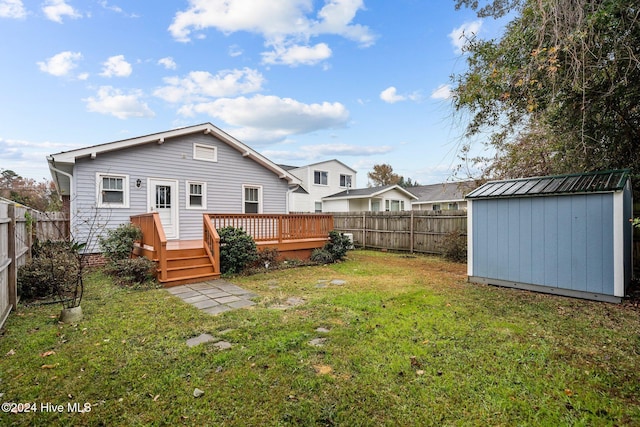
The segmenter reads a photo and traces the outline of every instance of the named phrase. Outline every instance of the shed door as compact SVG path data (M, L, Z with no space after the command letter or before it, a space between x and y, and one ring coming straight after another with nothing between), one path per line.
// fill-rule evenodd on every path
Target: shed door
M176 181L159 179L149 179L149 192L148 196L150 212L158 212L165 233L166 239L178 239L178 186Z

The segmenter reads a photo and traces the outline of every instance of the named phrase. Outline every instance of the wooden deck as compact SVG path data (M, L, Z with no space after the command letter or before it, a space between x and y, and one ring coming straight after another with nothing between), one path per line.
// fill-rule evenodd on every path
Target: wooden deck
M158 280L166 287L220 278L219 242L218 229L228 227L242 228L253 237L259 250L266 248L276 248L281 259L308 259L314 249L322 247L328 240L328 234L333 228L333 219L331 215L305 214L288 215L250 214L203 214L203 236L201 240L167 240L157 212L131 216L131 222L141 228L143 236L142 241L137 243L133 254L137 256L144 256L157 262Z

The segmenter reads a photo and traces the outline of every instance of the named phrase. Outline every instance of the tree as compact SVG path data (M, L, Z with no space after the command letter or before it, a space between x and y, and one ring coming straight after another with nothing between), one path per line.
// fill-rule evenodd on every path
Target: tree
M464 159L468 161L479 161L487 165L486 174L492 177L514 177L537 174L576 172L590 170L629 168L640 164L640 82L640 11L636 0L493 0L481 7L477 0L455 0L457 8L464 6L477 10L479 16L499 17L511 12L517 15L507 26L502 39L486 41L474 39L466 46L468 71L454 77L454 108L460 113L468 113L470 118L465 135L472 138L489 131L491 135L486 143L495 150L496 156L489 159ZM470 151L468 145L462 152L463 159Z
M387 164L377 164L373 166L373 170L367 174L370 181L370 185L375 186L395 185L399 183L402 177L394 173L391 165Z
M40 211L55 211L61 209L61 202L53 182L44 180L39 183L30 178L24 178L12 170L0 169L0 196Z

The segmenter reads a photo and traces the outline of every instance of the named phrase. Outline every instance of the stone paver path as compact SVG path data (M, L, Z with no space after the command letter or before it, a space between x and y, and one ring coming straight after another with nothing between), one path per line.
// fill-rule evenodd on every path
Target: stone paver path
M184 301L200 309L204 312L214 315L237 308L247 307L257 304L250 299L258 296L252 293L222 279L218 279L192 284L178 286L167 288L168 292L180 298Z

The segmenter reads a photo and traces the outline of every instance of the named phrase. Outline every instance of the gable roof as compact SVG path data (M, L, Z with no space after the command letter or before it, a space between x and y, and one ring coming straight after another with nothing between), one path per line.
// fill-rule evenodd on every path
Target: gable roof
M381 195L384 193L395 189L405 194L409 199L417 199L417 196L399 185L385 185L387 186L372 187L357 189L349 189L329 196L323 197L323 200L332 199L330 200L349 199L355 199L376 197Z
M300 180L295 176L238 140L209 122L200 124L128 139L110 142L69 151L53 154L47 157L51 174L56 185L62 194L69 194L73 166L78 158L89 157L94 158L102 153L111 152L139 145L154 143L158 144L169 143L172 138L197 133L209 134L232 147L247 157L276 174L280 179L284 179L290 184L300 184Z
M460 201L464 200L465 194L471 191L476 185L474 181L461 181L459 182L449 182L411 187L410 190L418 197L417 201L411 202L414 204L418 204L438 202L447 202Z
M626 169L621 170L590 172L586 173L552 176L536 177L488 182L467 195L467 199L490 198L523 197L541 195L579 194L601 192L613 192L622 190L626 184L630 171Z

